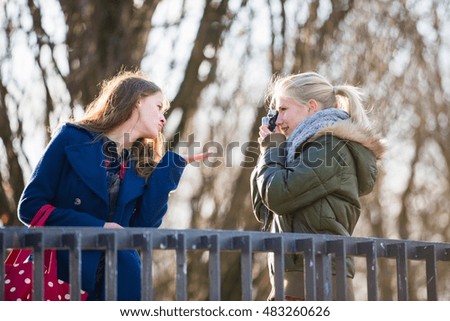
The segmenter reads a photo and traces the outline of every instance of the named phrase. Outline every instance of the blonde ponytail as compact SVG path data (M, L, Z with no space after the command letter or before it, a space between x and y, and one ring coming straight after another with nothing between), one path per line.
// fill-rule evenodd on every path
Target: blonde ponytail
M357 87L349 85L340 85L336 86L333 86L335 94L336 100L336 107L345 110L351 116L352 120L366 127L370 127L370 123L366 114L364 107L362 103L362 94L361 90Z

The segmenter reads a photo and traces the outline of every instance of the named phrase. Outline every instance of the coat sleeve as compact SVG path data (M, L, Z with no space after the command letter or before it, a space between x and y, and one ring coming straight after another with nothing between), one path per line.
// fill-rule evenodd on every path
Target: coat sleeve
M326 143L311 144L301 152L299 164L289 169L286 165L284 144L278 144L274 147L268 148L263 148L263 153L259 161L255 170L255 182L263 204L270 210L279 215L285 215L307 206L333 192L339 185L339 176L340 166L330 166L332 159L326 159L332 157L331 153L327 152L330 148Z
M266 231L270 230L271 225L273 217L273 212L271 211L263 204L261 196L258 190L257 184L256 180L258 172L255 167L251 175L250 182L250 189L252 201L253 212L258 222L262 223L261 231Z
M130 223L130 226L135 227L158 227L161 225L163 217L167 211L170 192L176 189L181 178L183 172L187 164L186 160L181 156L173 152L168 151L161 160L152 173L147 184L140 204Z
M262 202L261 196L258 190L257 182L256 181L258 170L255 168L252 172L250 179L250 188L252 203L253 212L258 222L263 223L264 221L264 211L263 207L265 207L263 203Z
M55 205L56 192L61 188L61 176L65 168L68 164L65 154L65 146L69 144L73 135L73 129L63 126L57 133L56 133L47 147L33 172L29 182L25 188L21 196L18 207L18 214L19 218L24 224L28 225L41 207L46 204ZM46 225L61 226L103 226L105 222L87 213L67 208L56 207L55 209L47 220Z

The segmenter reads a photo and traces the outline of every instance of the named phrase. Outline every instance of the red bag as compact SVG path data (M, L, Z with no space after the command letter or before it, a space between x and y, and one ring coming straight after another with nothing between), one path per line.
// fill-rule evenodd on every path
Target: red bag
M5 262L5 301L25 301L32 300L32 290L33 261L29 260L32 250L14 249L8 256ZM70 284L57 278L57 273L56 250L45 250L44 259L44 300L49 301L65 301L70 300ZM35 216L30 224L30 227L39 227L45 225L45 221L55 208L50 205L44 205ZM88 295L87 292L81 291L81 300L86 300Z

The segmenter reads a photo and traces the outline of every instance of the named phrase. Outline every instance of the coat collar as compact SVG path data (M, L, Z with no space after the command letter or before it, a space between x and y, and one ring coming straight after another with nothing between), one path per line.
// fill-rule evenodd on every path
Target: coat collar
M109 197L106 176L106 167L104 163L104 157L102 153L102 147L103 141L99 138L98 140L76 145L67 146L65 150L67 157L73 169L83 182L86 185L107 204L109 204ZM118 207L128 201L136 198L142 194L145 183L145 179L138 175L131 164L127 169L124 179L121 186L118 202Z

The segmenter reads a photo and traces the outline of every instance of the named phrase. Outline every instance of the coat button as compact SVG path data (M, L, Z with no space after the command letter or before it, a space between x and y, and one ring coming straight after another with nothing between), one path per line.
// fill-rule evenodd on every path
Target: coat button
M79 198L75 198L74 201L74 205L78 206L81 205L81 199Z

